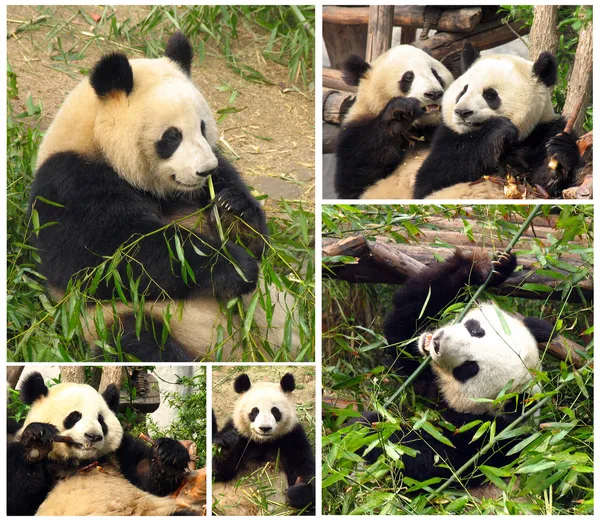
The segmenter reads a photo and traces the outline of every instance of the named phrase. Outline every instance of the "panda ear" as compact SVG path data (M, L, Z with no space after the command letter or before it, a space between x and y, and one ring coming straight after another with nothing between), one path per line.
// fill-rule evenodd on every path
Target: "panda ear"
M244 393L250 389L251 385L250 379L246 373L240 375L235 379L234 384L234 389L236 393L240 394Z
M281 378L280 385L282 390L286 393L291 393L295 388L295 381L294 377L291 373L287 373Z
M170 38L166 46L165 52L165 56L182 68L185 73L189 76L191 75L191 65L193 57L193 50L189 42L182 32L178 31Z
M477 49L474 45L467 41L464 43L461 55L461 68L463 73L466 72L481 55Z
M557 83L557 62L555 57L550 52L542 52L533 66L533 73L542 83L548 87L551 87Z
M129 95L133 89L133 72L129 61L125 55L121 53L113 53L103 57L94 67L90 75L90 82L97 95L101 98L114 93L123 92Z
M115 414L118 413L120 394L118 388L114 384L110 384L102 394L102 395L110 410L114 412Z
M37 400L48 395L48 388L45 384L43 377L39 372L33 372L25 378L20 388L20 398L23 403L29 405L33 404Z
M362 58L356 54L352 54L344 63L342 67L343 74L342 77L347 84L354 86L358 86L361 78L365 77L366 73L370 70L371 66Z
M544 320L533 317L528 317L523 320L524 324L534 337L538 343L546 343L552 339L554 335L553 333L554 327L548 322Z

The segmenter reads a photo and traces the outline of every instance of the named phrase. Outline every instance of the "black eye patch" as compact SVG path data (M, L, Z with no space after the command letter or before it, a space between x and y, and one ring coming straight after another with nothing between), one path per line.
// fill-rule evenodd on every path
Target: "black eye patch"
M485 331L477 320L473 319L470 319L463 323L465 327L469 333L472 337L481 338L485 336Z
M201 122L201 132L204 137L206 137L206 125L203 119Z
M466 92L468 88L468 85L465 85L465 86L461 92L459 94L456 99L456 101L457 103L460 99Z
M400 88L401 92L406 93L409 91L415 76L413 72L412 71L408 71L403 74L403 75L399 83Z
M495 110L499 108L501 104L501 100L496 90L492 88L488 88L483 91L483 97L488 105L491 109Z
M182 140L182 134L180 130L174 127L169 127L163 134L160 140L156 142L155 146L157 154L162 159L167 159L172 156L179 146Z
M75 426L80 419L82 418L82 414L81 413L77 411L73 411L67 416L63 422L63 425L65 429L69 429Z
M108 427L104 420L104 419L103 415L99 414L98 417L98 421L100 424L103 433L105 436L108 432Z
M281 412L277 407L273 407L271 410L271 412L276 421L278 422L281 420L282 416Z
M467 361L459 366L453 369L453 377L457 380L463 383L477 375L479 372L479 366L477 362L473 361Z
M259 409L255 407L254 407L250 413L248 415L249 420L252 422L254 422L259 413Z
M443 90L444 88L445 90L445 83L439 74L436 70L432 68L431 70L434 76L440 84Z

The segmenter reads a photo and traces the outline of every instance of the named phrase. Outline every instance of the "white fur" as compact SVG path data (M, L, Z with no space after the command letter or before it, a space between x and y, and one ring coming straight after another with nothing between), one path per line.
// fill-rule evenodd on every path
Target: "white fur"
M17 434L15 438L19 439L23 431L32 422L48 423L54 425L62 435L71 437L80 447L64 443L55 443L47 458L58 461L70 459L79 460L87 460L101 457L113 452L120 446L123 434L122 426L116 416L108 407L103 397L92 387L84 384L62 383L49 388L47 396L39 398L33 404L21 430ZM64 429L63 422L72 411L77 411L81 413L82 417L71 429ZM85 433L102 435L103 439L90 445ZM107 434L103 435L102 428L98 420L98 415L102 415L108 428Z
M432 368L436 375L445 400L456 410L465 413L486 413L492 410L491 403L472 401L479 398L494 400L505 386L512 380L512 385L507 392L517 392L523 390L532 379L530 369L540 369L539 352L535 338L522 322L490 304L484 304L468 313L461 323L444 327L432 332L423 334L417 343L421 352L432 357ZM476 361L479 366L479 373L465 382L460 382L453 377L452 370L467 361ZM463 324L470 319L476 319L485 332L482 338L472 337ZM426 339L431 333L435 337L439 331L443 331L440 341L439 354ZM503 317L505 324L504 328L499 315Z
M298 422L295 404L290 393L283 392L279 383L261 382L251 384L251 388L239 397L234 407L233 418L234 425L238 432L259 443L272 441L287 434L296 426ZM270 410L274 407L278 408L281 413L281 419L277 422ZM259 409L259 413L252 423L248 416L255 407ZM271 431L267 433L261 432L260 427L272 427Z
M460 134L477 129L472 125L482 123L491 117L503 116L509 119L519 130L520 139L526 138L538 123L549 121L555 118L551 97L552 89L543 84L533 73L533 62L512 55L487 55L480 58L447 89L442 106L443 123ZM481 94L489 87L496 90L501 100L500 106L496 111L490 108ZM471 110L475 113L468 118L466 123L455 113L455 109L466 109ZM466 92L456 101L465 86L468 86Z

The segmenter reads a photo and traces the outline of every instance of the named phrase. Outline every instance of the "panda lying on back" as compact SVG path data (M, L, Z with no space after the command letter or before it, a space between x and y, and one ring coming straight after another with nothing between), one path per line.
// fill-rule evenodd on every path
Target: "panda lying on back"
M481 285L493 269L492 285L499 285L507 279L516 267L516 257L502 253L491 264L486 254L457 251L446 262L432 265L405 283L394 297L394 307L385 321L384 331L389 344L386 363L400 375L409 376L421 364L419 357L431 356L431 362L413 383L416 394L430 400L443 419L455 427L449 432L441 429L455 447L449 447L421 429L416 431L409 428L394 434L389 440L418 451L415 457L403 456L403 475L421 481L436 477L447 479L487 443L486 435L471 441L479 425L496 420L496 436L521 414L524 397L533 390L531 370L540 370L538 342L548 342L553 328L547 322L534 318L518 320L490 304L481 304L467 314L461 323L427 331L427 323L451 303L466 285ZM518 437L500 443L477 462L500 468L516 458L506 453L519 441ZM491 403L503 389L518 396L497 407ZM485 479L481 474L462 476L462 484L477 485ZM379 420L378 413L368 412L363 416L369 424ZM366 456L371 463L383 451L377 449ZM478 423L461 433L460 428L473 422Z
M37 169L30 196L31 206L38 212L41 228L31 236L41 258L40 272L46 277L51 292L61 300L72 277L83 281L83 288L91 288L95 299L131 300L132 285L146 300L141 331L130 306L118 302L115 308L118 319L113 316L113 305L106 306L104 320L109 328L116 321L123 351L145 361L169 360L173 361L192 360L205 355L214 342L213 324L221 317L215 295L226 299L246 294L255 288L267 232L265 215L235 169L217 152L217 126L206 101L191 80L192 47L180 32L170 38L163 58L130 60L118 52L103 57L94 67L89 76L70 93L47 132L38 154ZM107 268L92 278L89 273L112 256L123 246L122 258L116 265L117 275L109 275ZM212 201L207 178L211 177L216 197ZM217 226L213 205L219 211L221 227ZM171 316L170 327L162 327L166 315ZM95 333L91 333L90 343L94 345ZM178 307L178 301L186 301L182 309ZM222 229L230 239L220 237Z
M282 486L285 496L278 501L284 502L287 498L288 505L307 514L315 514L315 457L305 432L297 417L295 404L291 395L295 388L295 381L292 373L286 373L279 383L261 382L252 384L247 374L240 374L234 381L234 391L240 395L234 406L233 418L219 431L213 411L213 444L217 449L213 462L214 481L213 496L224 515L257 515L256 508L244 497L250 493L244 491L243 478L269 462L276 462L285 475L282 479L273 478L275 493ZM277 499L269 498L274 503Z
M440 108L445 89L454 81L451 73L439 62L421 50L409 45L400 45L392 48L378 58L370 65L357 55L352 55L344 65L344 79L348 84L359 86L356 100L344 119L336 146L336 159L335 188L340 198L386 198L388 194L381 194L374 185L380 180L390 177L397 179L394 189L398 191L397 198L411 198L415 174L423 159L433 132L441 120Z
M167 438L157 439L154 448L150 448L141 440L124 433L116 414L119 403L119 391L111 384L102 395L89 385L64 383L47 388L40 373L35 372L26 377L20 388L21 401L32 406L22 428L16 433L15 440L8 443L7 454L7 515L69 515L73 516L96 515L166 515L187 513L169 495L178 489L186 473L190 455L178 441Z
M431 198L455 199L504 198L502 188L491 189L484 182L481 186L469 184L487 175L506 175L506 165L513 167L517 173L532 185L539 185L554 197L560 197L563 189L570 187L575 181L575 174L581 162L575 136L564 132L565 120L554 113L552 102L552 88L557 80L557 62L553 55L544 51L534 63L519 57L507 55L490 55L482 57L471 44L465 44L462 57L463 74L447 90L442 107L443 123L438 129L432 141L429 155L417 173L414 191L414 199ZM559 161L559 168L553 171L547 167L553 155Z

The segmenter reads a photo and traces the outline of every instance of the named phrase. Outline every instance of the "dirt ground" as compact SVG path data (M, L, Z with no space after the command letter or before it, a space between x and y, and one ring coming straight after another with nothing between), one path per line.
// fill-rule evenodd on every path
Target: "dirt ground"
M264 85L244 80L229 67L220 52L211 41L207 42L204 62L200 66L196 57L191 75L215 112L233 106L240 112L228 115L218 124L224 151L254 189L270 196L271 201L282 198L314 204L315 155L314 94L290 88L287 67L266 60L262 54L268 35L247 31L240 22L238 29L239 37L232 50L238 61L261 72L274 85ZM126 38L95 39L91 33L95 28L90 25L90 17L102 15L103 8L97 6L67 7L7 6L8 29L7 50L9 63L17 77L19 90L18 112L23 112L27 98L31 95L33 102L42 104L42 128L47 128L64 98L103 54L114 51L125 52L130 58L143 57L133 42L128 42ZM146 6L116 6L116 12L119 23L129 18L135 24L145 17L150 8ZM232 90L223 90L226 85L239 93L234 102L229 101ZM166 40L173 31L165 29L162 36ZM98 34L109 32L106 26Z
M233 383L238 374L247 373L251 381L263 381L278 382L284 374L291 372L295 377L296 387L292 394L299 409L298 416L305 429L314 436L316 375L314 367L302 366L246 366L226 367L212 366L212 406L215 412L219 427L223 426L226 421L230 418L233 411L233 405L238 396L233 389ZM312 418L310 423L308 417Z

